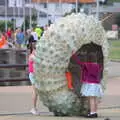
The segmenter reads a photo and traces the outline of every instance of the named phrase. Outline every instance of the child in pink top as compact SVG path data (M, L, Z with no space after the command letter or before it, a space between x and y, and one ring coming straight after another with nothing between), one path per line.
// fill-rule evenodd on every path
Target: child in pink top
M29 78L31 82L33 89L32 100L33 98L33 107L31 111L30 112L35 115L39 115L39 113L36 107L37 102L38 94L35 84L35 80L34 71L34 62L35 52L35 48L32 48L32 52L29 56L28 67L29 65Z
M79 65L80 65L81 69L81 76L80 81L82 84L81 90L80 92L82 95L83 96L87 97L89 101L90 111L86 117L90 118L94 118L98 117L97 112L97 98L101 97L103 93L102 92L101 83L100 85L101 79L101 73L103 69L102 65L96 62L82 62L79 57L78 57L76 53L73 53L72 57L75 62ZM91 54L91 56L95 61L96 57L96 56Z

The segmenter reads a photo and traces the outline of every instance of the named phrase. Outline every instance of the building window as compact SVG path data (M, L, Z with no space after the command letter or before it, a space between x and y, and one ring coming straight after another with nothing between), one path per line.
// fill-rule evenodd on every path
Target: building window
M45 8L49 7L48 6L47 3L39 3Z
M47 9L47 3L43 3L45 9L46 7Z
M56 9L59 9L60 5L59 3L56 3L55 6Z
M25 0L25 3L30 3L30 0Z

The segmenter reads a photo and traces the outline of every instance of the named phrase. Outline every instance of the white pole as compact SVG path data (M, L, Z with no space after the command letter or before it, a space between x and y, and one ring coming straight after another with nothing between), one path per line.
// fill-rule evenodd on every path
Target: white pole
M24 23L23 30L25 34L25 0L23 3L23 15Z
M62 13L61 9L62 11L61 6L62 5L61 2L63 1L59 0L59 9Z
M29 11L30 17L30 21L29 28L32 29L32 10L30 6ZM31 5L31 0L29 0L29 4Z
M96 0L96 19L99 20L99 8L100 10L99 5L99 0Z
M20 16L20 7L18 7L18 20Z
M37 23L39 26L39 15L40 15L38 10L37 13Z
M49 25L48 21L49 19L48 16L49 18L48 13L48 5L49 1L47 0L47 22Z
M39 15L39 10L37 10L37 23L39 26L39 17L40 13ZM37 0L37 3L40 7L40 4L39 0Z
M8 28L7 21L7 0L5 0L5 30L6 32Z
M62 0L59 0L60 12L61 15L63 15L62 4ZM54 18L55 18L55 17L54 16Z
M78 0L76 0L76 13L78 13Z
M15 19L16 12L15 11L16 5L14 1L13 12L13 27L15 28L13 28L15 32L16 26L16 17Z

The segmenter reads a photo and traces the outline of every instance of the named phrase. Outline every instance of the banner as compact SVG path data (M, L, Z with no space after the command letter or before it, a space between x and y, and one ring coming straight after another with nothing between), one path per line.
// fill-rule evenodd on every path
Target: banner
M16 7L23 7L23 0L16 0Z
M8 3L8 7L15 7L16 1L17 0L9 0Z
M8 2L8 6L11 7L23 7L23 0L9 0Z

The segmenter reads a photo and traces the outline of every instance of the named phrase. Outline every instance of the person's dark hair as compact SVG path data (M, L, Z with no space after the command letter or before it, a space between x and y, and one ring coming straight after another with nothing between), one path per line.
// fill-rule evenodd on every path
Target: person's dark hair
M36 49L36 47L37 46L33 45L30 47L30 53L31 55L32 51Z
M33 50L36 50L36 46L33 46Z

